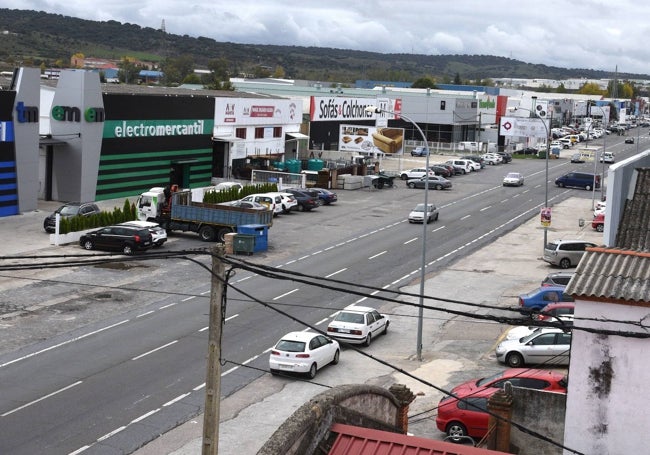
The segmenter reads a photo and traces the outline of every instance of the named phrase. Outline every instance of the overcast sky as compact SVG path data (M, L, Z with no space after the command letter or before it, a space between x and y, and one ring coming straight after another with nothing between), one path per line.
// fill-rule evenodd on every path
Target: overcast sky
M0 0L0 7L43 11L92 20L111 20L159 29L164 19L166 31L173 34L208 37L219 41L249 44L272 44L339 48L388 53L411 53L431 55L472 54L503 56L526 62L566 68L580 68L650 75L650 47L648 43L650 23L650 2L621 0L459 0L455 1L423 0L326 0L322 1L250 0L103 0L99 1L81 0L52 1L48 0Z

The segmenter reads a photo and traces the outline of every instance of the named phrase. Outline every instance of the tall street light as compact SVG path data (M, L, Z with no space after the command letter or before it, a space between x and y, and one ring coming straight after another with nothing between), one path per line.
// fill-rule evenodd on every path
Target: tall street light
M423 222L422 249L420 273L420 291L418 313L417 336L416 349L418 362L422 360L422 342L423 316L424 296L426 256L426 241L428 225L427 223L428 215L429 171L429 150L427 138L417 123L405 115L374 106L368 106L365 110L369 113L374 113L378 114L385 113L396 115L412 124L419 132L424 142L425 149L426 165L424 193L424 215Z
M605 131L603 135L603 148L600 155L602 158L606 149L606 142L608 121L606 121L605 111L601 106L595 105L588 105L587 108L596 108L600 109L602 116ZM594 154L594 179L592 191L592 212L595 208L596 177L597 171L598 154L597 150ZM604 169L605 165L603 160L603 172L600 183L601 193L601 201L602 199L602 189L604 185Z
M549 129L547 125L546 120L540 116L537 112L533 110L520 107L513 107L508 109L513 111L520 110L528 111L528 112L534 115L533 116L541 121L545 129L546 135L546 142L545 165L545 199L543 211L548 211L548 181L549 165L550 143L550 136ZM544 223L543 251L546 246L547 242L548 222Z

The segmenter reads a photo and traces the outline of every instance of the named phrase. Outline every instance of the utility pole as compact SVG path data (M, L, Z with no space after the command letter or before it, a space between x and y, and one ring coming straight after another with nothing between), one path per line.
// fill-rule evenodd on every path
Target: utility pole
M220 408L220 390L221 368L220 359L222 327L223 320L222 313L222 302L225 279L225 267L221 260L225 255L225 247L222 243L212 248L212 266L209 329L208 361L206 378L204 419L203 428L203 434L202 455L218 455Z

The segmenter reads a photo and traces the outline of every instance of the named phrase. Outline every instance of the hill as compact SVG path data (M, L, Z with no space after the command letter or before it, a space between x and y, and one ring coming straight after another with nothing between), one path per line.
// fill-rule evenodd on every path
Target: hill
M452 81L457 74L463 81L475 81L490 78L533 78L550 79L589 78L613 78L612 74L604 71L585 69L570 69L533 64L502 57L483 55L446 55L390 54L328 48L242 44L218 42L210 38L168 34L161 30L115 21L92 21L43 12L24 10L0 9L0 62L0 66L11 67L18 63L35 66L68 66L72 54L79 53L98 58L120 59L129 56L145 61L160 62L167 58L183 56L192 58L197 68L205 68L210 60L222 58L228 62L231 74L253 74L262 66L273 71L280 66L288 78L352 83L357 79L412 81L429 75L440 81ZM650 79L649 75L618 74L618 79Z

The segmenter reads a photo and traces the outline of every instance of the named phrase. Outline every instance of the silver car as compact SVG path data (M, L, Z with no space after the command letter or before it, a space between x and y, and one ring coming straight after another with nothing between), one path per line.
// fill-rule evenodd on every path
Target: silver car
M503 182L503 186L523 186L524 184L524 178L523 174L515 172L510 172L504 177Z
M582 240L556 240L545 245L543 260L552 265L558 266L564 269L577 265L588 247L596 247L595 243Z
M422 223L426 220L427 224L432 221L437 221L439 216L438 210L434 204L428 204L428 210L425 210L425 205L421 203L416 206L409 214L408 219L409 223Z
M556 328L538 328L528 335L518 339L507 339L498 344L496 351L496 356L498 361L506 364L513 368L528 365L543 364L564 365L568 365L570 352L571 338L571 332Z

